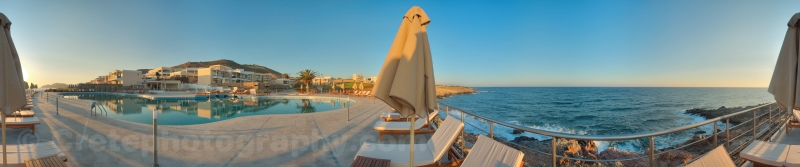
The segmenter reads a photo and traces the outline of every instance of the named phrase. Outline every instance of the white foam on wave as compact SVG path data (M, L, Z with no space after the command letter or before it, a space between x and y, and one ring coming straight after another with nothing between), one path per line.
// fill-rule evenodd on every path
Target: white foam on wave
M624 141L594 141L594 143L600 152L613 147L619 150L635 152L641 152L643 147L644 148L648 147L647 141L635 140L628 140ZM531 137L541 141L551 139L551 137L527 132L525 132L518 134L513 134L514 129L503 126L495 125L494 130L494 135L498 138L502 138L509 141L513 140L517 137L524 136ZM694 132L689 131L682 135L670 135L656 136L655 141L656 147L660 149L675 146L691 138ZM546 131L585 135L590 133L582 130L547 124L541 125L524 125L519 121L509 121L507 123ZM489 123L483 120L467 115L465 118L465 130L471 133L487 135L490 130ZM699 116L687 114L684 112L679 112L677 113L691 120L690 123L683 122L675 127L683 126L700 122L707 120ZM703 134L711 134L713 130L713 124L706 124L697 128L706 132ZM461 112L450 112L446 115L461 118ZM724 128L725 124L723 123L718 123L718 128Z

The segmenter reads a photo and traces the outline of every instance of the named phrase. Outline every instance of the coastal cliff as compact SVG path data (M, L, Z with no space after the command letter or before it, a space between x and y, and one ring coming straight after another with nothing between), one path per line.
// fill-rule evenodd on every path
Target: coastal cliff
M475 92L476 91L472 88L467 87L463 86L458 86L440 85L436 85L436 96L439 98L462 94L470 94Z

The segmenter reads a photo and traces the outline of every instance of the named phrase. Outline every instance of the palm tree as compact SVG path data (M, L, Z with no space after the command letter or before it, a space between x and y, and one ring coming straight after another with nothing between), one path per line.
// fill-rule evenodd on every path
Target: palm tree
M296 108L300 109L301 111L301 113L312 113L316 112L315 107L311 105L310 100L308 99L301 99L302 106L298 104L297 103Z
M160 80L161 74L158 72L156 72L155 75L157 78L157 80Z
M305 84L306 88L306 92L308 92L308 89L309 85L317 75L321 75L317 72L309 69L305 69L305 70L298 72L299 77L298 80Z

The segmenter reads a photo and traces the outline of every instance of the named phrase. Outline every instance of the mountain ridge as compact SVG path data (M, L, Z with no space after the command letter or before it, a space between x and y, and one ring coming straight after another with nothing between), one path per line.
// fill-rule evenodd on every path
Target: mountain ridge
M225 59L219 59L221 60L206 61L192 62L188 62L178 65L172 67L175 68L185 68L183 67L190 68L195 67L200 68L204 68L208 67L212 65L222 65L236 69L243 69L247 71L252 71L258 73L270 73L276 76L280 76L282 73L267 67L256 64L240 64L234 61Z

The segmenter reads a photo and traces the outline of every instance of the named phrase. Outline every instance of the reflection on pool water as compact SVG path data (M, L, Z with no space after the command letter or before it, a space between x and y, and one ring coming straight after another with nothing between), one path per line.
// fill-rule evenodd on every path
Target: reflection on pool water
M152 100L143 98L135 97L120 96L111 94L61 94L66 98L96 101L99 108L103 108L109 112L101 114L114 118L134 122L148 124L152 124L152 114L153 110L159 111L158 120L158 125L187 125L209 123L244 116L274 114L284 114L313 113L345 108L348 104L345 104L346 100L337 100L336 98L292 99L270 98L250 98L228 99L196 100Z

